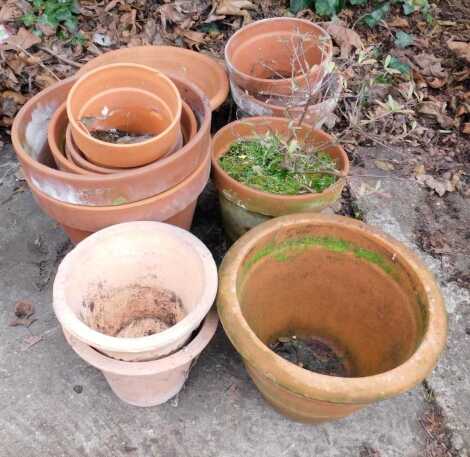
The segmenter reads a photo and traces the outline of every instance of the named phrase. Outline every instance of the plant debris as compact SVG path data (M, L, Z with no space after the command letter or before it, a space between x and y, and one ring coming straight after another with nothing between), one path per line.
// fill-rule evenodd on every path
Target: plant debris
M221 167L234 179L251 187L270 193L289 195L295 195L308 193L321 192L336 182L336 175L339 174L335 162L327 153L320 151L306 151L294 140L287 144L278 134L269 133L265 135L247 139L241 139L232 144L229 149L219 160Z
M333 376L338 376L343 377L347 376L347 370L342 358L328 345L316 338L303 338L294 336L280 337L269 345L270 349L280 356L304 369L321 374Z
M15 311L14 309L15 318L10 322L9 326L22 326L29 327L38 319L32 317L35 311L33 304L29 301L18 301L15 305Z
M120 130L122 129L112 128L114 129L100 130L94 130L90 131L90 135L98 140L110 143L117 144L133 144L149 140L155 136L150 134L137 134Z

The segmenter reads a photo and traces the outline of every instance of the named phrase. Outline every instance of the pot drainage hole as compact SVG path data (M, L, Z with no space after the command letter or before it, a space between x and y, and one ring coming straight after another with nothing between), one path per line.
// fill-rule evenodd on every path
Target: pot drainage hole
M108 335L117 337L132 338L152 335L168 329L185 317L185 312L182 301L173 291L153 286L143 286L135 284L124 287L105 288L100 283L97 288L82 302L82 317L86 324L96 330Z
M348 371L344 362L344 358L337 354L334 349L324 342L313 337L302 338L294 335L292 336L283 336L278 338L269 345L270 349L283 358L300 367L313 372L326 375L344 377L348 375Z

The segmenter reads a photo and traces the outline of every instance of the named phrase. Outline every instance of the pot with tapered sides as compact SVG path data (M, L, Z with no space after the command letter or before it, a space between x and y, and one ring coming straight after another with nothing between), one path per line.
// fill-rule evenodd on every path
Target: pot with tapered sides
M177 87L168 77L152 68L137 64L119 63L100 67L81 76L73 85L67 97L67 113L73 138L78 147L89 160L98 165L115 168L130 168L145 165L165 155L174 147L180 133L180 122L182 107L182 100ZM121 130L125 134L140 136L142 139L126 143L113 143L96 136L99 132L111 130Z
M296 18L279 17L256 21L243 27L231 36L225 47L225 59L231 83L248 92L255 97L274 95L289 95L307 86L312 94L318 87L327 73L332 57L332 43L329 34L320 27L310 21Z
M219 270L218 312L226 334L241 356L248 372L265 399L280 412L296 420L308 422L319 422L339 419L375 402L404 393L421 382L430 374L446 344L447 324L445 307L437 282L421 260L404 245L378 230L363 223L346 217L302 213L277 218L259 225L239 239L227 253Z
M322 131L303 124L296 134L299 142L313 146L317 145L322 151L334 159L340 177L331 185L321 192L315 192L296 195L287 195L270 193L251 187L232 178L222 167L220 163L221 158L237 140L263 136L267 133L276 133L286 140L291 134L291 128L288 119L261 116L241 120L230 123L218 131L213 139L212 166L213 181L219 193L219 199L224 227L229 238L233 241L255 226L273 217L307 211L319 212L335 202L340 198L349 170L349 160L342 147L336 143L333 137Z
M47 142L48 124L56 110L66 99L74 79L67 79L59 82L42 91L27 102L16 116L12 128L12 142L27 182L49 198L68 204L97 207L108 206L116 206L138 202L166 191L179 184L192 174L207 156L209 152L211 141L210 135L211 111L208 99L198 87L188 81L172 77L183 99L189 106L196 117L198 124L197 134L178 151L149 165L108 175L88 176L57 170ZM57 137L55 141L59 145L63 140L63 129L51 127Z
M209 250L199 239L187 231L168 224L146 221L139 221L114 225L94 234L79 244L65 256L58 269L53 286L53 305L55 314L65 333L111 358L127 361L141 361L154 360L169 355L183 346L205 318L214 303L217 290L217 267Z
M178 393L183 387L199 356L208 344L214 335L218 324L218 319L216 311L211 311L204 320L200 328L196 330L193 339L180 349L170 355L156 360L141 362L127 362L110 358L75 338L66 334L67 340L74 351L85 361L102 372L113 392L123 401L134 406L149 407L163 404Z

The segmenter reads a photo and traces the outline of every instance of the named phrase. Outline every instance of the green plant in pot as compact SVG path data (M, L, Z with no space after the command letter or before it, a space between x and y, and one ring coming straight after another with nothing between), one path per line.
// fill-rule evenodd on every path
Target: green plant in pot
M213 139L213 179L218 190L224 226L227 234L233 241L255 226L273 217L302 212L319 212L337 201L345 184L349 168L349 162L346 154L330 135L304 124L294 124L289 119L272 117L255 117L234 122L229 124L217 132Z

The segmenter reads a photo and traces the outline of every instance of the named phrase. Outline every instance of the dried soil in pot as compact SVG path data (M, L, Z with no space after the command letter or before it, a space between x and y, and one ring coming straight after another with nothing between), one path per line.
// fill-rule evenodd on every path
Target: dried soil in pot
M431 274L417 257L400 243L364 224L348 218L307 214L296 214L275 219L258 226L243 237L229 250L221 266L218 305L219 314L226 333L243 358L249 373L267 400L281 412L298 420L313 422L340 418L370 403L399 394L413 387L430 373L445 345L447 328L445 308L438 286ZM269 344L291 335L319 340L339 355L346 371L342 376L317 374L281 357L271 350Z

